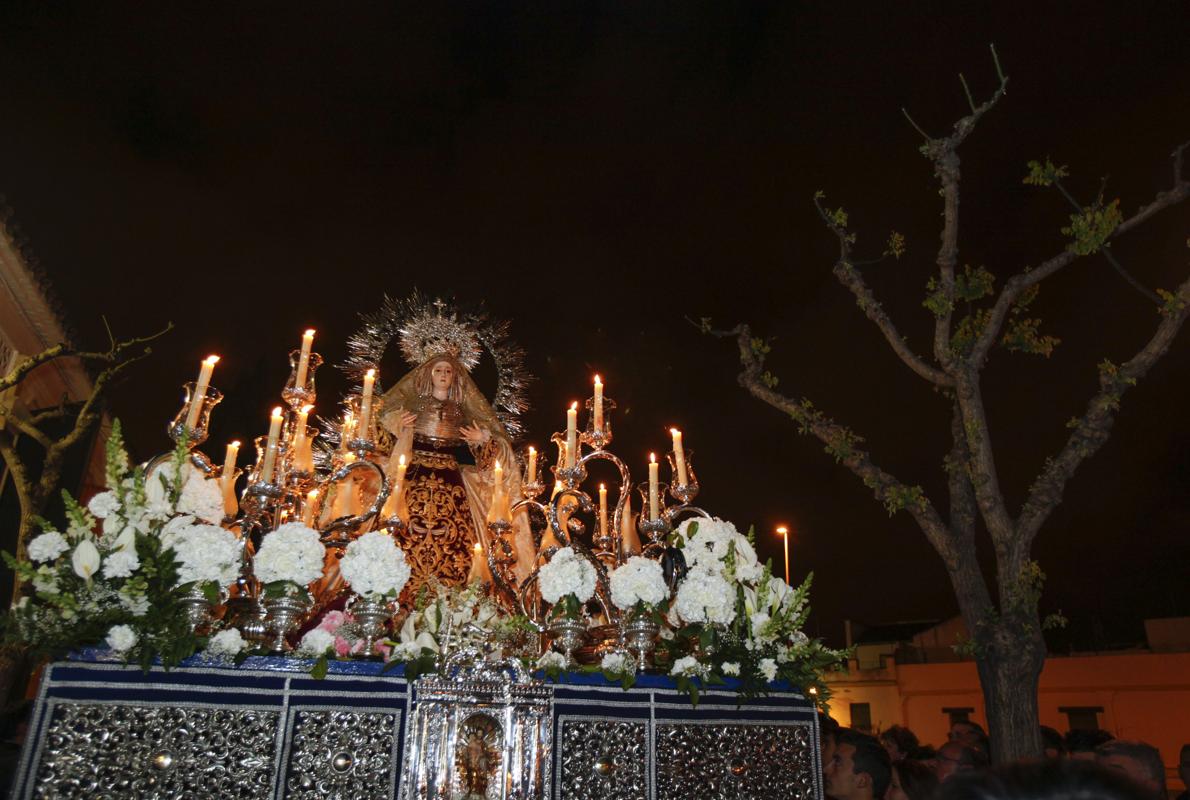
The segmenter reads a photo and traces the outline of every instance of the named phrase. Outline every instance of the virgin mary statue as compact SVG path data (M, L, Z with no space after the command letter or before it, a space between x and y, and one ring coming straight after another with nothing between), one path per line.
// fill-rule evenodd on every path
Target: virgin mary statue
M473 556L476 542L488 551L487 520L493 494L494 467L497 461L503 466L505 493L514 499L520 496L520 478L508 433L458 358L447 352L428 358L383 395L385 412L380 422L397 438L390 457L389 473L395 474L400 455L406 458L405 496L408 529L400 543L412 572L407 591L415 592L432 577L449 586L487 578L485 565ZM512 519L518 578L527 576L535 554L527 519L522 511Z

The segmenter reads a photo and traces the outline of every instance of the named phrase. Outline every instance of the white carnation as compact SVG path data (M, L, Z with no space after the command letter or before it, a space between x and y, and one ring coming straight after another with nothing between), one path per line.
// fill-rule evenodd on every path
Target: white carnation
M686 656L675 661L671 669L670 675L677 677L685 677L704 676L708 671L706 667L698 662L693 656Z
M745 536L739 533L732 523L718 519L691 519L682 523L678 529L683 545L683 554L689 567L702 567L709 571L722 572L731 581L749 582L758 580L764 572L754 548ZM727 561L729 554L734 552L734 568L729 571Z
M734 591L722 574L710 571L700 566L693 569L686 575L678 589L673 609L682 620L688 623L716 623L724 625L730 624L734 620L736 613Z
M134 630L127 625L116 625L111 628L108 633L106 638L106 642L111 649L118 652L126 652L136 645L138 641L138 637Z
M325 548L321 542L318 532L300 523L293 522L282 525L264 537L260 550L256 553L254 561L256 577L265 584L281 581L288 581L305 586L322 577L325 558Z
M668 598L668 588L665 583L663 571L660 564L653 560L639 556L634 556L612 572L610 578L611 599L614 605L622 610L631 610L639 601L651 606L657 606Z
M601 670L612 675L630 674L635 672L635 663L630 659L628 655L622 652L613 651L606 654L602 659L600 665Z
M314 656L320 656L333 648L335 644L335 635L321 628L313 628L304 635L298 647L298 652L303 655Z
M581 604L587 602L594 594L596 577L594 568L586 559L580 556L570 546L557 551L549 563L541 567L539 574L539 584L542 597L548 603L555 604L565 595L574 595Z
M739 662L724 662L721 667L721 669L724 675L735 676L739 676L741 669Z
M412 574L403 551L397 546L392 537L379 531L372 531L362 535L347 546L339 565L341 575L358 595L398 595Z
M109 554L103 563L102 574L104 578L113 579L130 577L134 571L141 565L135 550L117 550Z
M416 660L421 654L422 648L413 641L398 644L392 650L390 656L390 660L404 662Z
M63 535L57 531L52 530L43 533L30 541L27 547L27 555L32 562L43 562L52 561L56 559L69 549L69 545Z
M206 524L175 524L171 522L163 531L161 538L163 546L171 548L175 554L178 566L177 586L195 582L214 582L225 588L235 581L239 574L241 555L241 544L234 534L218 526Z
M772 681L776 678L777 666L776 661L771 658L763 658L758 665L758 672L768 681Z
M219 523L224 515L223 499L219 481L208 477L191 463L187 462L184 468L185 474L176 509L178 513L191 515L209 523ZM162 518L174 510L169 507L167 491L163 483L171 484L174 473L173 462L166 462L154 470L146 479L145 494L150 515Z
M114 491L107 490L94 495L88 503L87 507L91 514L98 519L102 520L106 519L120 509L120 502Z
M207 652L216 656L234 656L244 649L247 645L240 631L234 628L228 628L217 633L208 641Z
M567 661L564 655L560 653L550 650L543 654L536 663L536 668L540 670L562 670L566 668Z

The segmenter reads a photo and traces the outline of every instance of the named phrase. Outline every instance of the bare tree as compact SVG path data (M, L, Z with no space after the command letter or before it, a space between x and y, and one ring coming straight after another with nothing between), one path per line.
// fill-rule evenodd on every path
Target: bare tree
M105 351L83 351L63 343L22 359L0 381L0 393L15 388L36 369L59 359L78 359L85 367L95 371L90 393L81 403L68 404L65 399L55 407L34 411L28 415L10 412L0 412L4 424L0 428L0 454L7 466L19 501L20 519L15 556L23 560L27 542L36 525L36 519L44 514L50 501L60 490L63 466L70 451L86 439L102 416L104 396L114 380L128 367L152 353L148 343L170 330L171 325L156 334L117 342L109 330L109 348ZM43 452L39 463L27 463L18 451L17 436L25 436L38 444ZM42 430L50 422L66 422L65 432L55 438ZM14 588L14 598L20 591L19 582Z
M743 324L729 331L714 331L704 319L703 331L736 339L742 368L738 382L756 398L789 415L803 432L820 439L832 455L865 483L891 512L908 511L943 560L968 631L986 703L995 760L1004 762L1041 753L1036 687L1046 654L1038 603L1043 575L1031 555L1033 543L1079 466L1108 440L1122 398L1165 354L1190 312L1190 278L1172 292L1147 290L1126 271L1111 251L1112 242L1190 196L1190 183L1183 174L1184 144L1173 152L1172 185L1128 218L1101 196L1085 207L1064 187L1065 167L1031 161L1025 183L1056 188L1074 207L1067 248L1042 263L1013 275L996 294L991 274L982 268L957 270L959 249L960 147L984 115L1004 97L1007 80L992 50L1000 85L986 101L978 105L962 80L970 108L945 137L932 137L910 120L926 140L920 151L932 162L943 200L943 223L935 270L924 305L934 315L933 360L912 350L867 284L852 251L856 240L843 209L828 210L820 192L814 203L840 248L832 271L906 366L949 399L951 446L945 460L950 504L946 516L919 486L907 484L880 467L860 445L862 438L808 402L777 391L778 379L764 368L768 345ZM1082 415L1070 421L1066 444L1045 462L1020 508L1010 508L1001 487L984 404L982 373L992 347L998 342L1009 349L1047 354L1057 342L1039 332L1039 322L1024 313L1042 282L1079 259L1099 254L1158 307L1159 321L1149 340L1124 364L1100 363L1097 389ZM994 580L985 580L976 553L976 528L981 521L994 544ZM884 255L899 257L905 246L902 237L893 233ZM956 320L958 303L970 304L972 311Z

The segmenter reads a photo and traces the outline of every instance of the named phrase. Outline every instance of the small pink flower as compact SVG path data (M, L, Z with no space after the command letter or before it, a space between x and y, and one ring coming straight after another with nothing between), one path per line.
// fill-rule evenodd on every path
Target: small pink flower
M337 657L343 657L348 655L352 649L348 640L340 636L336 636L335 639L334 649Z
M339 627L346 622L346 616L343 611L335 610L331 610L326 613L322 619L318 627L333 633Z

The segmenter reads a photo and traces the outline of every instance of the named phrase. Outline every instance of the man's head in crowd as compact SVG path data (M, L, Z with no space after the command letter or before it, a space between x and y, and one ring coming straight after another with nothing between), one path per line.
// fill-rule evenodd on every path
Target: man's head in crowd
M1064 738L1056 729L1046 726L1041 726L1040 731L1046 758L1053 759L1061 758L1066 756L1068 752Z
M1095 760L1095 750L1102 744L1114 739L1112 734L1104 730L1071 730L1065 735L1065 740L1069 757L1078 760Z
M891 782L884 800L932 800L938 786L938 780L932 767L920 762L907 759L893 762L891 766Z
M985 731L978 723L967 720L953 722L948 735L949 741L980 750L986 753L990 752L989 740Z
M1117 774L1109 772L1087 762L1063 759L1019 763L992 770L962 774L943 784L936 800L1152 800L1137 785Z
M887 750L892 761L897 762L904 760L919 744L917 736L908 728L898 725L894 725L880 734L880 742Z
M1100 745L1096 750L1096 762L1103 768L1120 773L1144 789L1151 797L1164 799L1166 795L1165 769L1158 750L1145 742L1121 740L1113 740Z
M890 761L887 752L875 737L843 728L839 733L837 746L831 760L825 767L825 794L834 800L882 800L890 782Z
M949 741L937 751L935 762L935 772L940 782L945 782L957 774L979 770L985 768L988 763L988 757L985 751L963 745L956 741Z

